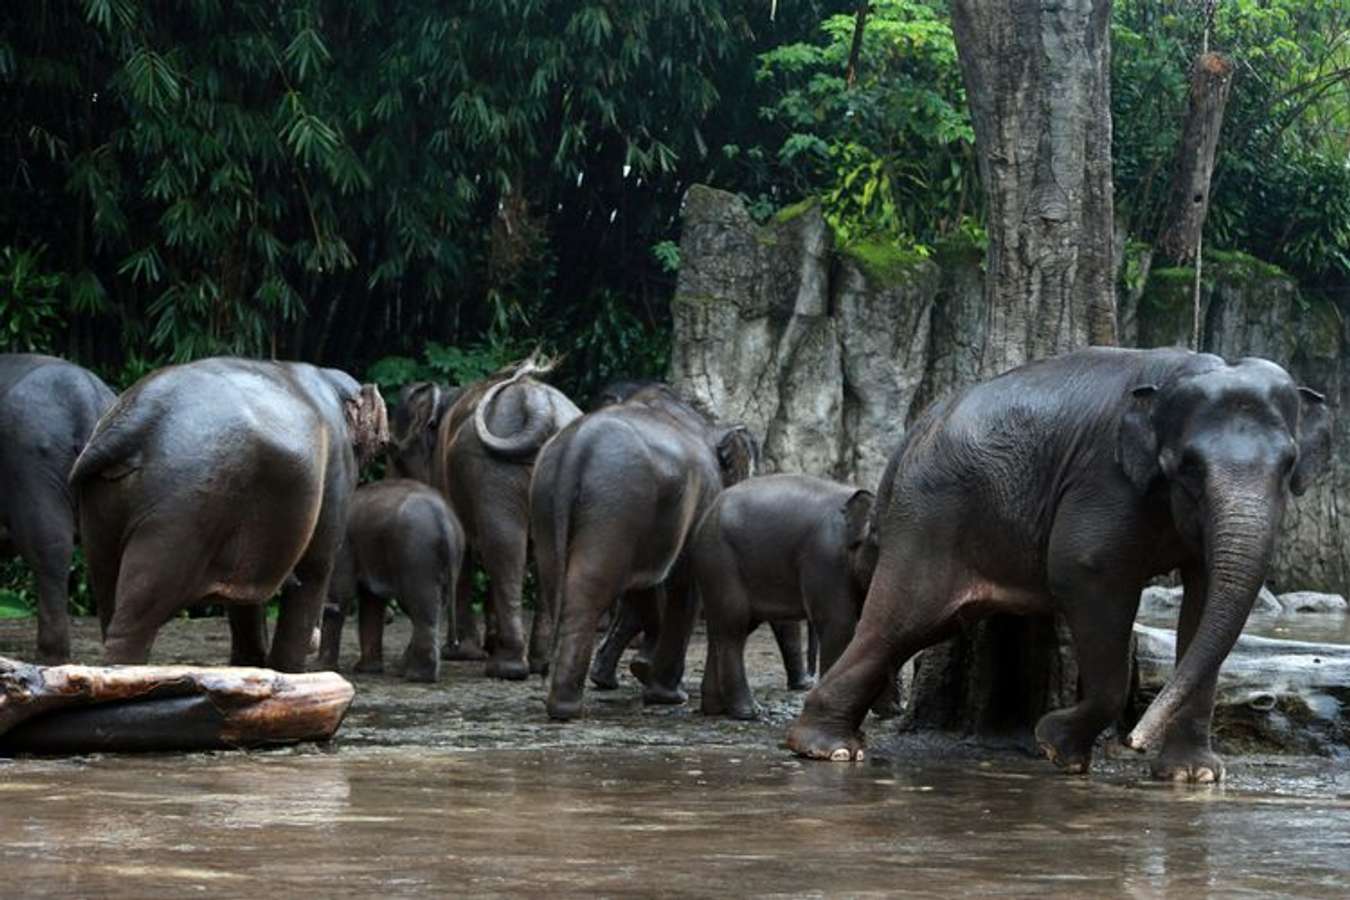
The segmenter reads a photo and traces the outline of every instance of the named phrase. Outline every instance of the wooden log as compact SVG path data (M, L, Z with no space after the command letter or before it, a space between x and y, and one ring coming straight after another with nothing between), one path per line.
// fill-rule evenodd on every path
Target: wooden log
M1217 53L1210 52L1199 55L1192 68L1188 107L1183 127L1163 228L1157 244L1159 255L1177 265L1191 264L1195 259L1209 203L1209 190L1218 143L1234 69L1233 63Z
M353 686L334 672L289 675L265 669L140 666L91 667L74 665L42 667L0 657L0 752L62 752L188 750L258 746L327 739L336 732L354 695Z

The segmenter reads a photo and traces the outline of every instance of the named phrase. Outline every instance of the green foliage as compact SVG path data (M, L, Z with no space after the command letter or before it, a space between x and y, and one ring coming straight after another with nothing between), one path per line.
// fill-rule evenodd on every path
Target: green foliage
M28 249L5 246L0 249L0 351L46 352L51 349L53 334L62 322L62 303L59 297L65 282L63 274L44 271L42 267L43 245Z
M978 193L972 156L973 134L966 108L954 41L944 3L913 0L880 0L872 3L859 58L857 82L850 88L844 78L854 31L854 15L834 15L822 22L820 42L787 44L762 55L758 78L773 88L773 101L760 111L766 123L783 137L774 152L778 165L774 174L792 197L815 193L823 200L825 215L842 242L896 240L911 246L932 242L977 213Z
M1206 228L1206 245L1239 247L1292 271L1309 284L1350 277L1350 43L1350 14L1340 0L1226 0L1218 5L1208 45L1237 64L1221 136ZM1113 24L1113 93L1115 197L1130 234L1150 241L1161 227L1187 99L1190 65L1202 46L1203 18L1190 0L1117 0Z

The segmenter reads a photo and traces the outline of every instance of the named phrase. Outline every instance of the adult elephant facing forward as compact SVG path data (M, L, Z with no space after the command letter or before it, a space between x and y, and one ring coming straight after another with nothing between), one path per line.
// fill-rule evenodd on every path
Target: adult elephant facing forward
M38 592L38 659L46 665L68 662L71 650L67 608L69 576L76 535L75 501L65 479L101 415L114 402L115 394L91 372L64 360L35 354L0 354L0 558L16 551L34 571Z
M788 746L803 756L843 760L861 758L860 722L894 666L970 621L997 612L1064 615L1072 632L1080 673L1081 699L1074 706L1046 714L1036 726L1036 737L1049 758L1072 772L1087 771L1095 737L1121 714L1129 678L1129 643L1141 589L1147 578L1179 568L1184 585L1175 674L1124 741L1135 749L1159 748L1154 775L1177 780L1214 781L1222 777L1222 764L1209 745L1218 668L1241 631L1266 572L1289 493L1301 494L1327 465L1330 449L1329 415L1324 400L1269 360L1245 359L1233 364L1211 355L1175 350L1117 350L1097 348L1025 365L934 406L910 431L883 478L877 501L880 557L855 637L810 696L788 735Z
M374 386L362 386L344 372L305 364L217 358L162 369L147 376L122 395L100 422L69 476L76 495L90 579L103 625L106 661L111 664L145 664L158 628L182 607L209 600L227 604L232 633L231 664L268 666L281 671L302 672L347 519L347 505L357 481L358 460L376 453L388 438L384 403ZM271 652L267 654L262 605L286 582Z
M514 367L463 388L448 406L443 406L444 390L426 389L410 393L410 435L420 432L441 407L430 476L464 526L468 545L490 577L490 610L496 628L490 634L486 674L493 678L522 679L547 667L548 610L537 609L527 659L521 597L529 541L529 485L536 454L553 435L582 413L560 390L535 379L551 370L553 364L535 355ZM417 445L410 440L394 461L395 470L417 478L415 467L402 461ZM461 635L448 635L443 659L465 656ZM461 618L467 618L468 586L462 581L458 594L462 597Z
M542 598L551 604L557 623L547 709L552 718L566 720L579 715L599 616L621 593L637 604L664 604L659 643L643 696L646 702L675 703L686 699L680 687L690 624L697 605L684 558L688 536L720 491L752 474L759 448L744 425L717 426L662 384L639 389L624 401L588 414L561 431L540 453L530 491L530 515Z

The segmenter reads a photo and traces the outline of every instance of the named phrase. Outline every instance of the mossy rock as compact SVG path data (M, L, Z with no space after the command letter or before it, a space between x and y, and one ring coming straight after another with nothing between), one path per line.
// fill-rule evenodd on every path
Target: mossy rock
M912 249L905 249L891 242L862 240L852 242L840 248L840 252L857 263L871 281L887 286L912 281L919 270L928 261L926 256Z
M1342 318L1335 302L1327 297L1315 294L1301 294L1298 300L1299 316L1298 345L1308 358L1335 359L1341 354L1344 339Z
M773 216L771 220L773 224L784 224L792 221L805 214L814 207L820 206L817 198L806 198L806 199L779 209Z
M933 246L932 257L940 268L978 266L982 265L986 256L986 249L971 236L963 233L956 233L940 238Z
M1138 318L1140 347L1169 346L1188 343L1193 329L1193 290L1195 270L1188 267L1152 269L1140 299Z
M1277 266L1240 251L1211 250L1205 253L1205 268L1207 273L1212 273L1215 278L1223 278L1240 277L1248 279L1293 279L1286 272Z

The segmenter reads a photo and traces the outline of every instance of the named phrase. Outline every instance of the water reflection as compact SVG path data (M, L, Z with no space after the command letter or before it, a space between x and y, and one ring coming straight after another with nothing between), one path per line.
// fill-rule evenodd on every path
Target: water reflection
M1345 893L1350 886L1350 775L1315 762L1239 773L1229 788L1203 789L1148 785L1123 768L1090 780L1061 777L1037 762L898 757L856 766L805 764L776 753L658 749L645 753L565 750L446 753L414 748L372 748L352 752L94 759L85 763L23 761L0 765L0 865L26 896L122 894L174 897L200 889L233 895L286 891L336 896L445 892L657 891L667 893L788 894L894 892L1155 896L1159 891Z

